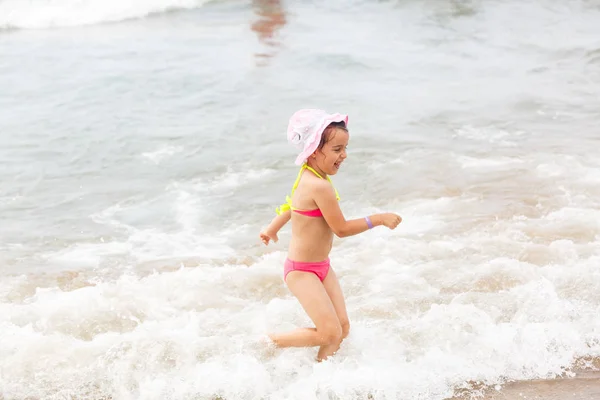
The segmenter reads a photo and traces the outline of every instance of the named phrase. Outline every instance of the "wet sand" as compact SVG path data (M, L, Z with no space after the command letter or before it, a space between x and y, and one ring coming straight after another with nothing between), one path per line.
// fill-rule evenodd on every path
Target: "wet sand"
M571 378L563 378L543 380L523 381L514 382L504 385L498 390L493 390L489 391L482 397L472 397L472 393L454 397L447 400L465 400L474 398L478 398L486 400L521 400L525 399L544 400L600 400L600 371L588 371L584 372L578 372L576 376Z

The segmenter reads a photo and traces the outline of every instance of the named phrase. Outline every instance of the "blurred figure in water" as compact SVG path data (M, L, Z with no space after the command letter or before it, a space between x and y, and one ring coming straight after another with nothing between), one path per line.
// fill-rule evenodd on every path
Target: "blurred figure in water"
M274 51L263 52L255 54L259 65L266 65L266 60L274 55L275 50L281 43L275 39L276 32L283 27L287 23L284 11L280 0L253 0L252 5L255 12L259 19L251 25L252 31L256 32L260 42L264 44Z

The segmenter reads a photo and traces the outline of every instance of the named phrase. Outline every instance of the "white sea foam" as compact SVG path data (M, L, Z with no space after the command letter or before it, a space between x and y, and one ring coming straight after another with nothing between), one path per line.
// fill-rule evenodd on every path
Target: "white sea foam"
M229 236L247 230L248 224L227 226L212 235L201 230L205 200L223 189L240 188L271 173L249 168L246 172L229 170L215 180L173 184L158 199L129 199L94 215L94 221L117 230L123 236L98 243L74 245L50 256L55 263L67 266L81 264L99 265L107 258L121 256L133 265L165 259L195 258L197 262L187 267L172 264L154 271L126 268L107 278L100 277L67 283L36 285L35 278L9 277L0 286L0 366L5 372L5 393L13 397L36 396L46 398L89 395L144 399L237 398L307 399L326 396L350 397L443 399L473 381L495 386L511 379L529 379L561 375L578 358L600 356L600 323L596 317L600 299L600 276L596 272L600 257L600 217L591 199L580 196L557 200L549 211L530 205L536 212L502 217L472 213L483 200L475 192L458 196L388 201L383 207L401 211L404 221L395 232L383 227L335 242L331 260L345 294L352 330L336 357L322 364L314 364L315 349L272 350L264 339L264 334L312 324L283 282L282 268L289 231L287 226L265 255L246 254L230 245ZM145 214L158 207L173 220L169 230L137 224ZM347 209L360 216L379 211L348 201ZM503 161L485 165L492 168L509 166Z
M82 1L74 0L35 0L31 1L11 0L3 0L0 4L0 28L23 28L28 29L75 26L121 21L129 19L145 17L151 14L164 12L172 10L200 8L209 0L136 0L122 1L86 0Z
M570 295L568 282L580 273L592 273L579 289L600 292L600 281L592 275L598 257L579 261L576 266L556 265L542 270L506 257L483 262L477 256L448 258L446 253L461 250L440 244L447 252L438 254L412 241L381 240L364 236L359 247L338 246L331 257L346 295L352 326L352 333L334 360L317 366L313 361L314 349L270 350L259 338L270 330L283 330L311 324L296 301L284 287L281 277L282 252L271 253L249 267L242 265L204 265L140 277L125 274L117 280L65 292L57 288L39 289L23 303L1 302L0 358L7 382L5 393L16 397L35 394L47 398L83 393L84 389L120 397L158 399L216 395L243 399L268 395L272 398L318 398L317 393L333 393L343 397L358 393L397 397L442 399L468 379L494 384L507 379L528 379L561 373L573 358L600 353L596 311ZM394 251L382 255L381 250L402 247L420 253L420 259L405 265ZM465 240L477 241L476 233Z
M492 144L511 147L517 146L516 141L520 138L525 136L527 132L508 130L496 127L476 127L468 125L454 130L453 137L456 137L481 142L486 142Z
M163 146L154 151L142 153L142 157L146 158L155 164L160 164L164 160L175 154L180 153L184 149L180 146Z
M522 164L526 161L516 158L505 157L487 158L479 158L464 156L462 156L457 159L464 169L471 168L475 169L479 168L487 170L494 169L504 168L506 169L513 168L517 165Z

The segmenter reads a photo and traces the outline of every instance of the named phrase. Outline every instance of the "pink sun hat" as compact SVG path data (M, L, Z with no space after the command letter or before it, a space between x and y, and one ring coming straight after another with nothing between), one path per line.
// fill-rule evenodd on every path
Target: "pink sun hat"
M340 113L331 114L319 109L301 109L293 114L289 121L287 132L287 137L289 142L297 147L301 151L296 160L296 165L302 165L317 148L320 142L323 132L328 125L333 122L345 122L346 126L348 125L348 116Z

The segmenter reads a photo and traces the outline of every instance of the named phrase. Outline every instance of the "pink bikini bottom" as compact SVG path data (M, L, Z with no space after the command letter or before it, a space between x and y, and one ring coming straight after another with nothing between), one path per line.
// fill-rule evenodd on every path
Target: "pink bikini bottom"
M330 260L328 257L326 260L319 262L301 262L293 261L287 258L284 265L284 281L290 271L294 271L313 272L322 282L326 277L330 268Z

